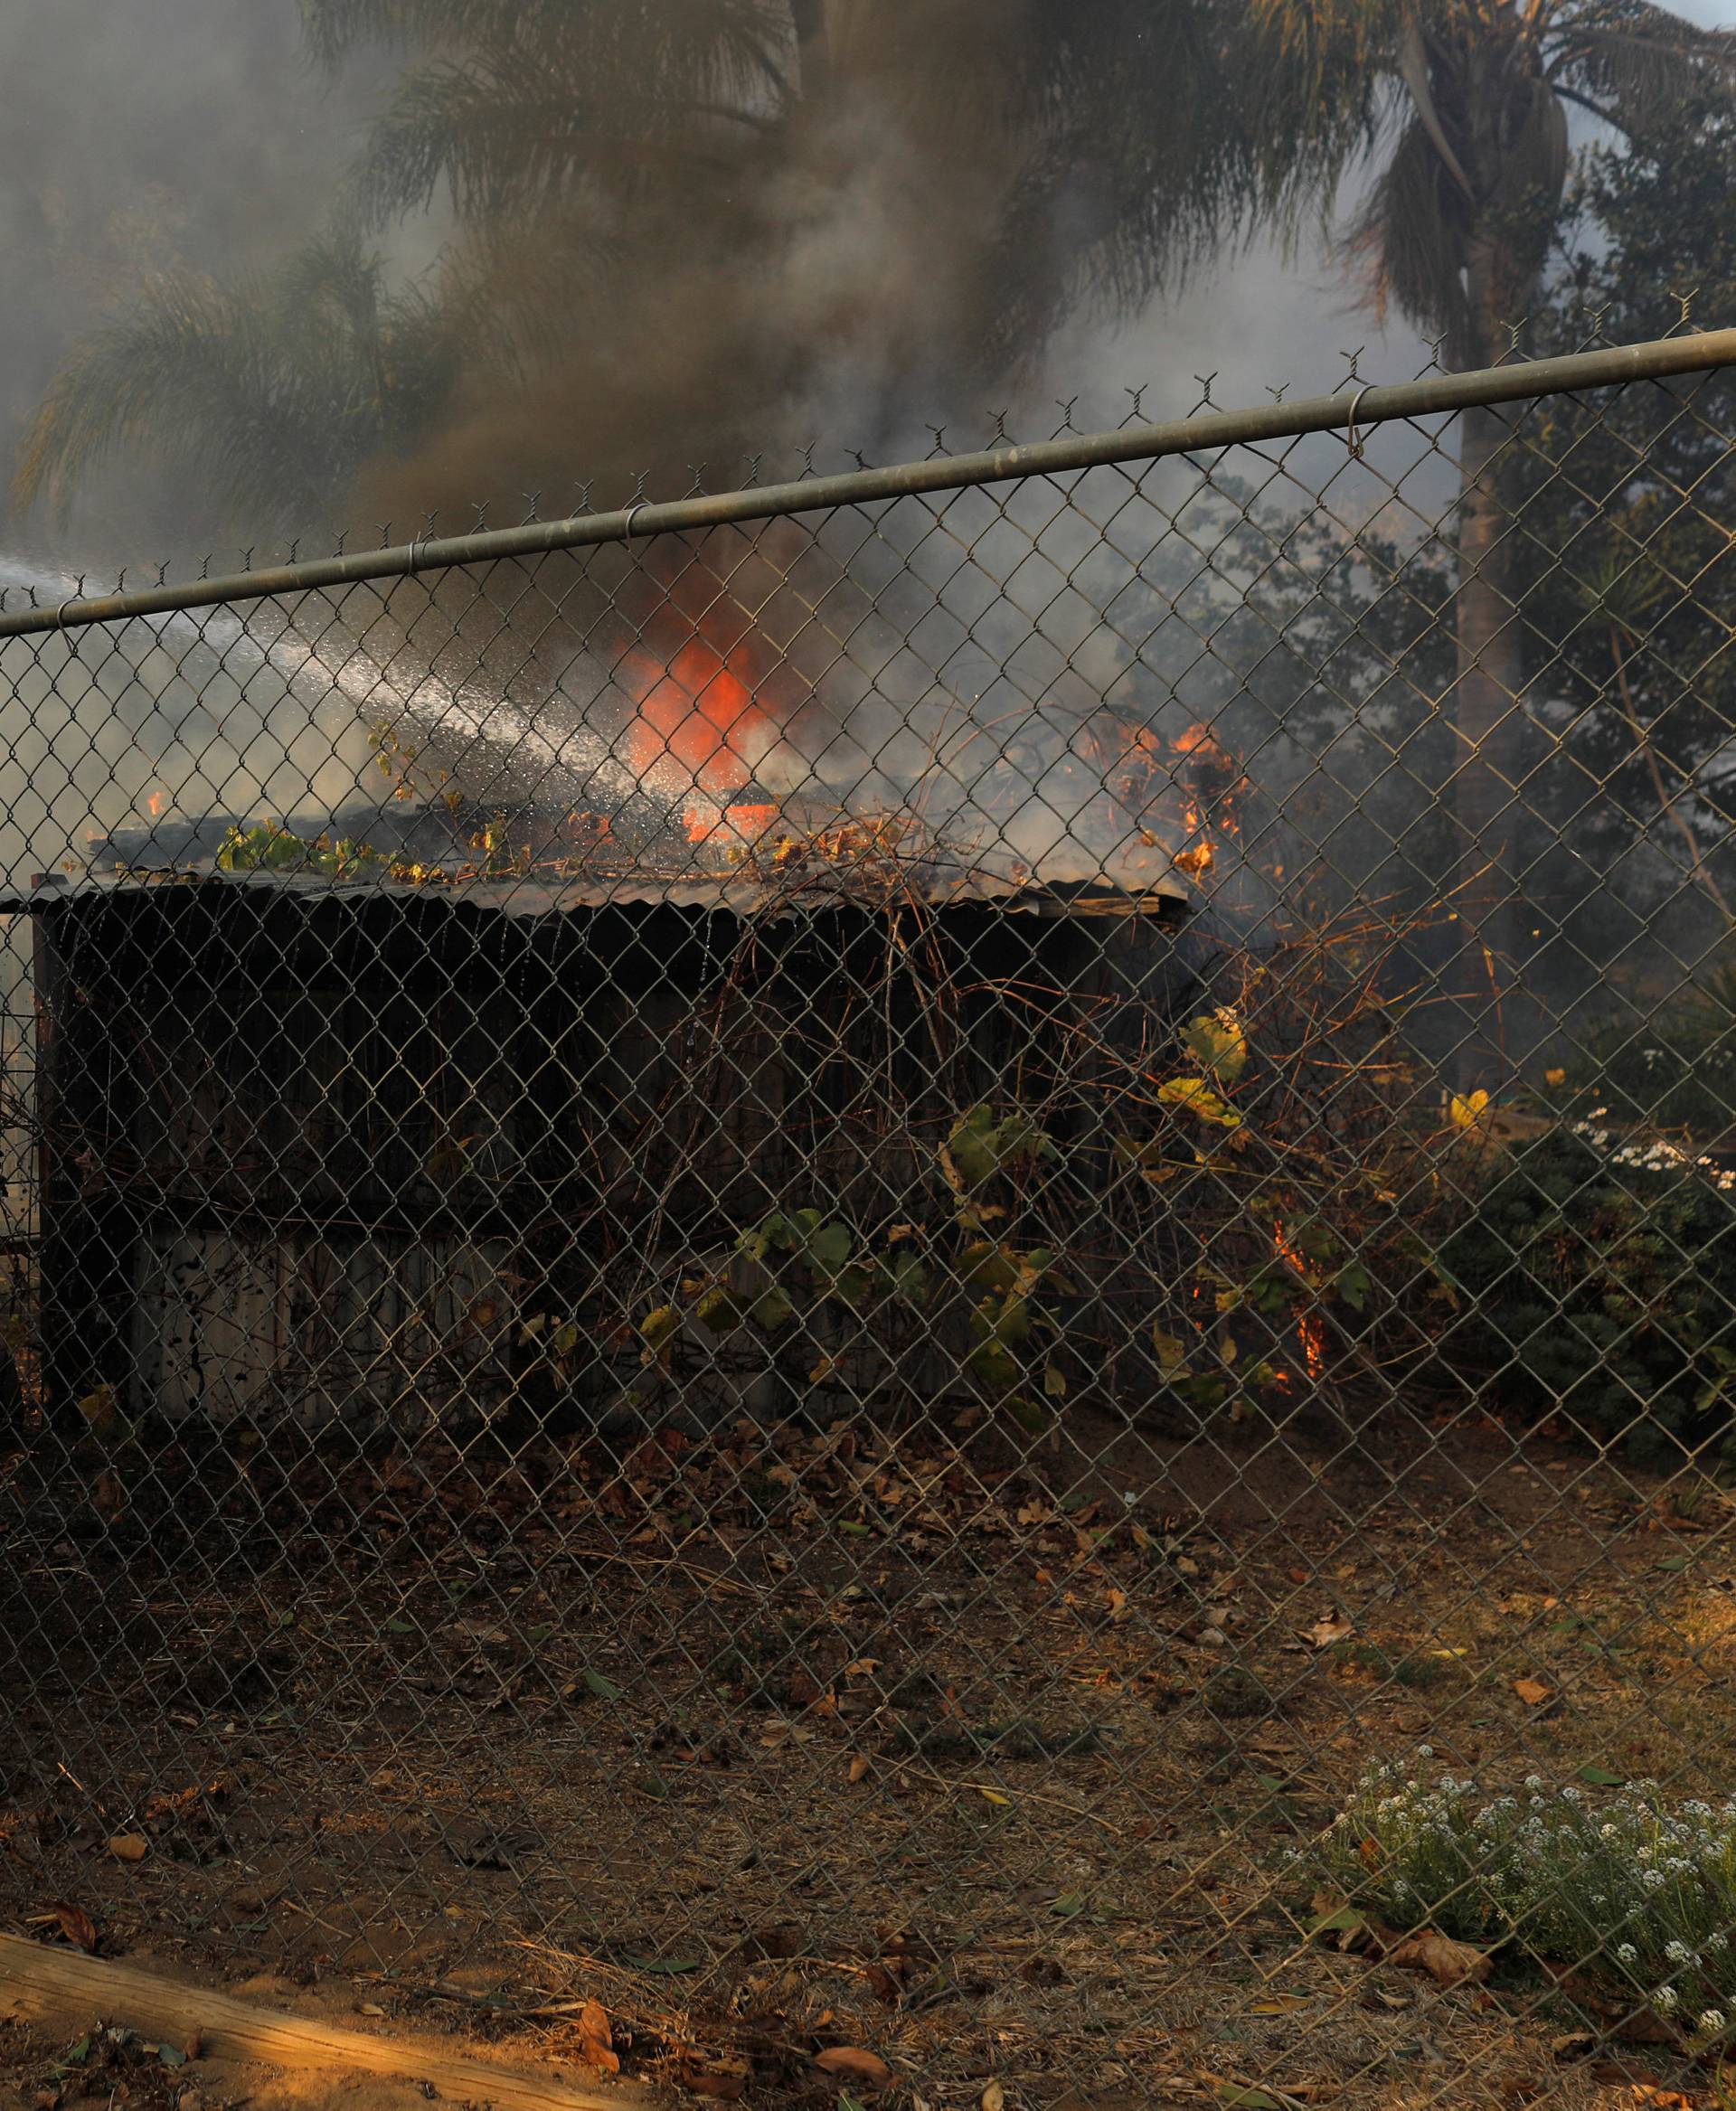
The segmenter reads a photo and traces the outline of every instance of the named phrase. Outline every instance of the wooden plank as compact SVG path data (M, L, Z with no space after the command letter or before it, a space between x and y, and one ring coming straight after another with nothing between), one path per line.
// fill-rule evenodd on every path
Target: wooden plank
M377 2036L252 2005L220 1992L172 1981L146 1970L0 1933L0 2017L79 2031L100 2020L180 2047L197 2034L204 2051L225 2059L259 2060L284 2069L343 2069L429 2086L442 2099L495 2106L495 2111L646 2111L659 2099L637 2084L576 2084L453 2055L422 2039Z

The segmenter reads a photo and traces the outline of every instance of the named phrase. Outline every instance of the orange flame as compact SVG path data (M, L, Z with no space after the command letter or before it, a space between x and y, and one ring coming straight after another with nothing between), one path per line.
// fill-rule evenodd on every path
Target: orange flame
M642 778L677 776L691 788L721 796L749 782L754 750L762 747L773 723L749 686L721 653L702 637L693 636L672 657L666 667L657 669L637 658L627 669L630 687L638 676L637 712L630 735L631 765Z
M1184 804L1181 825L1187 843L1174 855L1172 862L1176 869L1196 878L1210 871L1215 862L1215 851L1206 834L1206 819L1196 798L1189 797Z
M1304 1311L1297 1316L1297 1332L1308 1377L1316 1382L1323 1374L1326 1364L1327 1337L1325 1324L1315 1311ZM1302 1251L1288 1239L1281 1222L1273 1221L1273 1244L1275 1251L1295 1269L1312 1295L1317 1285Z
M1239 831L1238 801L1246 783L1244 773L1205 721L1194 721L1171 741L1149 726L1137 725L1118 714L1107 713L1091 727L1088 749L1102 769L1105 787L1127 817L1139 841L1148 846L1176 843L1170 861L1175 869L1197 881L1220 862L1220 845L1233 841Z
M156 788L148 794L145 801L146 811L152 821L160 818L166 810L168 803L168 795L162 788Z
M777 804L739 803L719 807L691 803L684 811L684 822L690 842L700 844L722 840L733 847L746 846L757 841L779 820L781 810Z

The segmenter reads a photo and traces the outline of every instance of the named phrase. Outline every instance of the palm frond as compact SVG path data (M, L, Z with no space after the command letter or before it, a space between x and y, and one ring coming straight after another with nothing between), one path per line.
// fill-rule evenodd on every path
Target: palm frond
M1429 332L1447 337L1458 357L1467 342L1469 320L1463 274L1466 244L1473 221L1473 206L1443 162L1421 118L1414 117L1401 131L1348 233L1348 248L1362 271L1364 291L1378 316L1392 306Z
M570 200L590 181L631 189L644 178L647 163L715 162L721 136L759 130L768 120L731 105L646 97L642 90L581 92L556 80L528 56L515 53L420 68L403 78L388 110L377 120L352 177L353 193L364 218L374 224L425 207L444 189L461 219L476 226Z
M1217 249L1249 194L1242 129L1223 120L1235 107L1231 57L1212 7L1178 6L1160 20L1147 0L1101 0L1085 8L1070 0L1033 0L1017 16L1022 32L1006 49L1006 129L1021 145L1003 203L989 274L999 293L995 312L1002 353L1043 340L1058 307L1083 288L1111 311L1134 311L1161 287L1173 287ZM1031 268L1035 258L1050 263L1047 273Z
M1564 9L1557 24L1551 58L1551 74L1563 88L1628 137L1644 137L1669 121L1686 98L1708 83L1736 94L1736 31L1704 29L1647 0L1581 0L1581 5Z
M559 0L301 0L302 35L310 52L320 62L335 68L363 47L375 45L424 52L510 41L518 26L536 16L567 15L571 10Z
M1565 112L1550 82L1539 73L1526 72L1509 82L1504 108L1499 153L1486 177L1478 207L1484 223L1507 251L1511 274L1527 285L1543 266L1564 194L1569 165L1569 140Z
M1403 24L1395 48L1395 63L1420 124L1442 166L1467 200L1475 199L1475 188L1460 162L1439 111L1429 71L1428 43L1420 24L1413 16Z
M607 274L616 259L614 243L588 212L554 212L480 231L447 253L434 279L397 296L400 308L416 318L416 339L430 346L429 356L448 362L455 372L487 374L492 386L522 387L535 372L571 348L574 331L605 306Z
M1347 173L1373 154L1401 88L1401 48L1417 12L1409 0L1253 0L1240 8L1228 0L1222 9L1229 76L1239 83L1241 150L1232 156L1238 227L1274 229L1289 243L1306 223L1326 214Z
M786 0L774 11L770 0L587 0L499 11L492 0L457 0L448 11L423 0L373 0L371 19L384 8L394 24L436 54L408 71L373 126L354 177L354 194L374 224L425 208L442 189L472 225L505 213L542 209L589 181L638 182L646 155L694 150L712 159L716 135L770 129L793 95L793 28Z
M677 48L691 50L695 43L733 49L745 67L780 48L791 33L788 0L300 0L304 40L316 59L335 66L365 45L383 46L426 53L451 49L497 50L517 42L552 55L591 44L600 36L625 32L645 42L662 36Z
M81 344L61 369L24 438L14 491L21 509L42 502L63 510L74 489L115 456L201 459L212 482L231 497L271 485L304 496L313 480L305 453L283 430L284 401L263 304L251 286L225 288L179 272L150 283L133 315Z
M387 297L377 260L342 231L297 253L275 278L250 273L222 283L181 269L151 279L128 315L82 342L63 364L25 434L14 482L16 503L64 510L80 485L116 458L168 463L196 480L218 508L274 523L302 523L333 500L372 452L424 429L448 399L464 349L445 305L424 287Z

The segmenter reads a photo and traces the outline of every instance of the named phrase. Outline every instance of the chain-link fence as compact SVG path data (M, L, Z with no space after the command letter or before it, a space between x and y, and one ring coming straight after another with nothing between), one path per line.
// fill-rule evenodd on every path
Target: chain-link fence
M0 630L10 1355L0 1495L0 1890L15 1927L360 1981L374 2010L525 2021L630 2077L760 2102L816 2088L938 2105L1611 2103L1711 2089L1736 2029L1736 1565L1727 1541L1736 1296L1732 389L1729 333L1305 403L921 463L87 602L80 583L14 574Z

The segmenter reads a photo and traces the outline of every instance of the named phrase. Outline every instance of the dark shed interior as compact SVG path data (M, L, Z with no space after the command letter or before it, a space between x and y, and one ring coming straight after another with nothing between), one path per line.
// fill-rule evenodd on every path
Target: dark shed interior
M1109 1154L1108 1072L1136 1069L1190 979L1174 947L1180 906L1173 898L1032 889L854 888L847 878L781 889L733 879L601 881L550 891L512 882L415 887L214 873L110 876L41 890L34 902L42 1036L43 1331L47 1397L61 1409L108 1390L126 1415L409 1422L498 1409L553 1362L564 1397L593 1412L633 1392L646 1359L641 1324L685 1269L738 1262L741 1238L773 1212L810 1205L866 1230L910 1223L948 1204L938 1147L969 1109L1015 1105L1071 1144L1070 1172ZM713 1343L714 1409L745 1397ZM1090 1209L1052 1180L1048 1216Z

